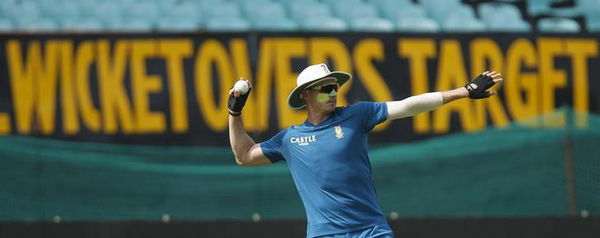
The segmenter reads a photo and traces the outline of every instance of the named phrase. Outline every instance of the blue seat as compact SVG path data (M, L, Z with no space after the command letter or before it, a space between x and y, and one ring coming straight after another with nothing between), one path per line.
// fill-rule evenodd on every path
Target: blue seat
M528 15L532 17L538 16L540 15L549 13L551 10L551 4L552 2L556 2L558 0L526 0L526 7Z
M72 4L77 4L79 7L81 11L81 16L87 16L92 15L93 12L96 7L100 2L97 0L78 0L76 1L72 1ZM65 4L57 4L52 1L50 1L47 0L42 2L48 2L48 4L56 5L60 6ZM60 0L53 0L59 2L63 2Z
M397 10L399 10L403 8L415 6L421 6L413 4L411 0L371 0L370 2L377 8L378 8L380 12L382 12L384 16L389 17L386 13L386 11L390 11L393 12ZM394 17L396 16L392 16L390 17Z
M223 3L227 1L225 0L196 0L191 2L195 3L198 6L203 16L206 16L206 13L212 9L215 5L218 5Z
M270 19L266 17L261 17L263 18L256 19L254 20L253 25L253 29L263 31L296 31L300 29L300 28L299 24L295 21L290 19L282 18L276 18Z
M139 2L131 6L131 8L128 12L127 17L130 18L139 19L152 22L156 22L159 17L160 17L162 13L161 10L157 4L153 2Z
M173 6L167 10L164 15L170 20L166 20L170 22L172 18L182 18L192 22L192 23L197 24L202 23L203 17L198 5L192 2L183 2Z
M586 30L590 32L600 32L600 19L593 21L587 20L586 23Z
M106 0L102 1L96 0L98 2L109 2L124 9L126 10L124 11L128 11L135 7L135 5L142 4L150 2L155 3L153 0Z
M0 32L2 32L11 31L15 29L15 27L12 22L8 19L4 18L0 18Z
M248 16L248 14L253 14L258 10L264 8L268 8L268 5L274 4L279 5L279 3L270 1L271 0L253 0L255 1L249 0L239 0L235 1L240 7L244 15Z
M353 19L362 18L378 18L378 12L374 5L358 2L357 3L347 4L341 4L337 6L333 6L332 9L337 17L343 19L348 22L352 21Z
M448 32L482 32L486 31L485 24L478 20L474 18L466 18L457 15L453 15L446 18L441 24L443 31Z
M584 15L586 26L586 30L590 32L600 32L600 1L594 0L579 0L578 3L578 8L582 9L582 11Z
M287 18L285 7L281 3L268 2L261 4L256 4L251 2L245 7L244 7L247 18L252 21L255 19L269 18L274 19L283 19Z
M94 19L87 18L85 19L81 19L81 20L69 23L62 26L62 29L70 31L99 31L104 30L104 26L102 22L98 20Z
M317 31L336 32L340 32L348 30L348 26L345 21L341 19L333 17L322 16L320 17L312 17L308 18L301 22L301 29L308 31Z
M250 23L244 19L236 17L215 17L217 18L212 18L207 21L206 27L206 31L213 32L223 32L242 31L246 31L250 29Z
M396 30L403 32L439 32L440 28L438 24L434 20L426 18L399 18L396 22Z
M163 12L165 12L174 7L178 5L185 4L189 6L191 4L196 5L196 2L186 1L180 2L182 1L176 0L154 0L155 2Z
M600 2L596 0L578 0L577 3L577 7L591 11L598 12L600 11Z
M290 11L292 19L297 20L295 21L301 22L307 19L318 17L327 17L332 15L331 9L328 5L321 3L305 4L301 2L297 2L290 5Z
M154 27L152 23L144 19L140 19L129 18L125 19L119 23L113 22L109 27L110 30L115 31L138 31L136 32L145 31L149 31L153 30Z
M63 2L60 0L33 0L34 3L37 4L40 9L41 13L41 15L46 16L52 16L52 11L61 6L67 4L60 4ZM0 9L1 9L6 5L16 5L17 1L13 0L2 0L0 5ZM81 4L78 3L74 4L70 4L79 6Z
M79 18L85 13L82 8L80 4L76 3L70 4L59 4L53 1L46 1L50 3L56 3L52 4L45 3L48 5L44 7L43 15L58 20L62 18Z
M500 15L494 15L489 18L489 22L484 22L488 31L493 32L530 32L532 28L529 23L521 19L511 18L507 18Z
M205 9L204 13L206 14L207 19L226 18L237 18L241 17L242 13L240 6L237 3L233 2L217 2L212 5L211 4L209 9Z
M577 7L580 9L584 16L587 22L591 22L600 21L600 1L596 0L579 0L578 3Z
M534 17L541 15L546 15L558 17L576 17L582 15L586 8L582 6L581 2L585 2L585 0L580 0L574 1L577 3L575 7L570 7L552 8L551 4L563 1L565 0L527 0L527 11L529 16ZM591 0L596 1L598 0Z
M443 19L443 16L447 13L448 13L457 9L460 4L461 6L461 0L419 0L420 4L427 10L429 17L430 18L436 20Z
M55 19L59 25L62 30L65 26L73 25L74 22L81 21L82 18L58 18L60 19Z
M441 24L446 21L448 17L475 19L476 17L475 13L473 8L468 5L464 4L457 4L452 6L442 7L439 6L434 8L430 11L433 19L437 21Z
M337 8L335 7L343 6L359 4L363 3L363 0L322 0L322 2L328 5L332 8Z
M165 17L160 20L157 25L157 29L161 31L172 32L189 32L198 30L199 26L198 24L190 20L189 20L185 17Z
M59 27L59 26L54 20L46 18L39 18L27 22L19 26L20 29L30 31L55 31L60 28Z
M3 7L4 17L11 19L18 24L16 25L21 25L21 23L26 23L33 19L37 19L42 17L42 12L40 8L36 2L28 1L18 2L14 2L8 1Z
M386 19L380 18L357 18L359 19L352 20L350 24L350 28L352 31L365 32L391 32L395 30L394 24L390 21Z
M527 22L522 19L521 13L517 7L511 4L501 3L483 3L478 5L478 11L484 24L486 24L488 31L505 32L527 32L531 30L531 25Z
M568 33L577 33L581 31L579 24L575 20L567 18L558 18L554 17L552 18L544 18L539 20L537 24L538 30L541 32Z
M99 20L103 24L108 24L116 19L121 19L123 14L123 9L113 3L107 2L100 2L92 11L91 17ZM93 29L96 24L86 20L89 24L90 29ZM81 26L87 29L86 25L82 23ZM81 24L74 24L78 26Z
M292 5L298 4L307 5L313 4L318 3L316 4L322 3L318 0L279 0L275 2L278 2L282 4L286 7L287 11L290 12L290 16L291 15L291 11Z
M404 18L408 17L413 18L427 18L427 13L424 7L423 7L419 5L409 4L399 8L392 8L382 9L383 16L391 20L395 20L399 18Z
M477 6L477 9L482 20L485 21L490 17L497 15L501 15L507 17L522 18L521 14L519 10L516 6L511 4L501 3L489 2L491 3L482 3Z
M426 8L430 9L439 7L443 8L451 6L454 6L461 3L463 1L461 0L419 0L418 2Z

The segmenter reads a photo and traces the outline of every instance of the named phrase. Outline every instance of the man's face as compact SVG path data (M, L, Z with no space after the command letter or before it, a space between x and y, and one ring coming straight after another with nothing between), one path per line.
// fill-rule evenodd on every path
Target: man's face
M306 103L308 107L317 112L332 112L335 110L337 102L337 93L339 86L334 78L330 78L317 83L314 85L306 89L302 92L302 96Z

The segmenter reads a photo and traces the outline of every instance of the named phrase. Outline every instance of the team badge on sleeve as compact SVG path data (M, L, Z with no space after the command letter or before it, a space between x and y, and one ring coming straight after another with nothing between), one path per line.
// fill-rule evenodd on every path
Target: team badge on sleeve
M342 128L339 124L338 126L335 126L335 135L337 139L339 139L343 138L344 134L342 130Z

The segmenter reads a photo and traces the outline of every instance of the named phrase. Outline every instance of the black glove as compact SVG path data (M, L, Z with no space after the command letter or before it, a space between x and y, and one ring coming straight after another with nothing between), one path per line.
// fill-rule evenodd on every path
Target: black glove
M482 74L467 84L465 86L469 93L469 98L474 99L488 98L491 94L490 92L486 90L493 86L495 84L492 77L487 75ZM477 86L475 87L474 87L470 84L474 84Z
M233 116L240 116L241 114L242 108L243 108L250 93L252 88L249 88L247 93L243 95L236 97L233 94L229 95L228 104L229 112L230 110L229 114Z

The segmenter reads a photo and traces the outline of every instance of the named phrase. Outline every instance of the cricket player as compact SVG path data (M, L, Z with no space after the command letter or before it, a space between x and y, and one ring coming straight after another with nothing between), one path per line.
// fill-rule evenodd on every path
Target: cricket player
M338 89L353 77L348 73L339 71L331 72L325 64L316 64L308 67L301 72L297 78L297 87L289 94L288 101L289 107L294 110L306 108L307 116L305 123L288 127L263 143L255 143L244 130L240 116L249 92L243 95L234 88L229 91L229 129L230 143L237 163L244 166L268 165L282 160L286 161L306 211L308 223L307 228L307 237L393 237L393 233L386 220L377 202L370 161L368 155L368 134L376 125L385 121L409 117L438 108L444 104L461 98L482 99L497 93L487 89L502 81L500 73L486 71L473 80L464 87L442 92L433 92L412 96L400 101L380 102L360 102L344 107L336 107Z

